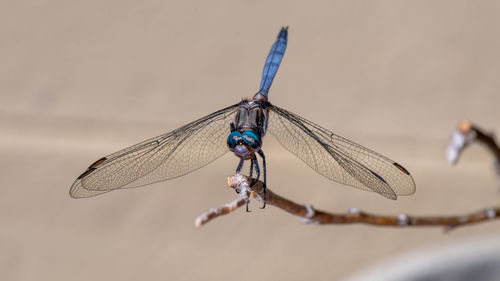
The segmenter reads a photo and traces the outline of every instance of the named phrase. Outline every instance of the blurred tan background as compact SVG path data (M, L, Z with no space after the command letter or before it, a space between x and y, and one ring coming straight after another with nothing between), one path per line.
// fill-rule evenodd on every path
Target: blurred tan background
M411 171L417 185L417 194L395 201L328 181L278 145L271 135L265 139L270 188L294 200L330 211L342 212L351 207L387 214L406 212L417 215L465 213L499 203L498 182L492 168L492 157L478 144L469 149L455 168L446 162L445 151L451 133L459 121L467 118L488 130L500 131L500 35L500 4L495 1L213 1L6 1L0 2L0 225L0 280L340 280L387 259L419 249L500 235L500 221L459 229L446 235L440 228L394 229L360 225L326 226L302 225L299 219L270 206L262 211L254 201L248 214L243 209L196 229L193 220L205 210L233 200L237 195L225 186L226 177L234 172L238 160L230 153L203 169L180 178L142 188L113 192L89 199L75 200L68 196L69 187L90 163L105 155L170 130L254 94L258 88L264 61L281 25L290 25L286 55L270 92L270 101L398 161Z

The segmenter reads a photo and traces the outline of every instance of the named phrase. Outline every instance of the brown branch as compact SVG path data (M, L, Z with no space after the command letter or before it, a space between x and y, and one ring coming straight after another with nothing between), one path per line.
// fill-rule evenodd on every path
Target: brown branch
M331 213L324 211L314 209L311 205L303 205L296 203L277 194L268 188L267 189L266 203L279 208L291 214L301 217L303 223L324 224L345 224L360 223L380 226L399 227L422 226L436 226L445 227L445 230L451 230L457 227L493 220L500 218L500 207L490 207L476 212L455 216L413 216L406 214L399 214L395 216L379 215L365 212L356 208L349 209L347 213ZM456 163L463 149L474 141L477 141L487 146L492 154L495 156L498 175L500 176L500 150L491 134L486 134L468 121L462 121L453 135L449 146L447 150L448 158L452 163ZM235 189L240 195L238 199L221 207L212 209L198 217L196 221L196 226L200 226L219 216L227 214L248 203L250 199L250 195L261 202L264 195L263 183L260 181L250 188L249 178L239 173L228 178L228 186Z
M315 209L310 205L303 205L296 203L277 194L267 187L267 205L271 205L279 208L291 214L301 217L303 223L322 224L346 224L359 223L382 226L400 227L421 226L441 226L446 228L446 230L450 230L460 226L496 219L500 217L500 208L491 207L477 212L458 216L430 216L426 217L412 216L405 214L400 214L396 216L390 216L371 214L355 208L349 209L347 213L331 213ZM249 178L240 174L232 175L228 180L228 186L240 191L240 197L237 201L242 198L242 193L251 195L258 200L262 202L263 194L263 183L260 181L250 188L249 183ZM201 226L212 219L230 212L241 206L250 199L244 195L240 204L236 207L231 209L227 208L229 204L219 208L212 209L200 216L196 221L196 226Z
M472 128L476 133L477 137L476 138L478 142L482 143L487 146L495 157L497 162L500 162L500 150L492 136L488 135L485 134L478 129L479 128L472 127Z

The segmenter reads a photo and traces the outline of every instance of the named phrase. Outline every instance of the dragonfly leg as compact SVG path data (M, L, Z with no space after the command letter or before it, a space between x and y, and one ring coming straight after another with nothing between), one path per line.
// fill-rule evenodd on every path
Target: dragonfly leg
M249 175L250 179L253 175L254 164L254 160L252 159L251 158L250 168Z
M257 156L256 158L255 154L251 160L251 171L252 171L254 167L256 172L256 177L250 184L251 187L257 183L260 176L260 169L258 163ZM246 206L246 211L249 212L250 212L249 207L248 209L249 201L247 201Z
M238 175L241 171L245 160L241 159L240 160L240 161L237 167L236 172Z
M267 193L267 189L266 166L266 162L264 152L261 150L257 151L262 158L263 172L263 177L264 181L263 188L264 195L263 206L261 209L264 209L266 205Z
M260 169L256 155L254 155L252 159L253 164L254 162L254 166L256 173L256 178L252 180L251 184L250 182L250 186L251 186L255 185L258 181L260 177Z
M237 167L236 172L238 174L241 172L244 162L243 158L242 160L241 158L240 161ZM239 193L238 189L237 191L236 189L236 193Z
M250 167L249 176L251 178L253 174L254 166L254 161L256 161L256 157L254 158L252 158L250 163ZM252 212L249 209L249 201L247 201L246 204L246 212ZM251 185L253 185L252 183Z

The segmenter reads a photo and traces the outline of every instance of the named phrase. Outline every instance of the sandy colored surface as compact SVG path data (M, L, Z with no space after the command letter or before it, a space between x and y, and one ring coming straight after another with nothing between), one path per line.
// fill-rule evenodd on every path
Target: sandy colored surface
M417 184L417 194L393 202L375 194L335 184L318 175L267 136L264 147L268 157L269 186L281 195L331 211L343 211L352 206L380 213L443 214L463 213L499 203L498 182L493 172L491 155L477 145L468 150L457 167L450 167L444 156L449 136L458 122L466 117L486 129L500 131L500 39L498 35L500 3L492 1L381 1L364 3L356 1L261 2L239 1L45 1L4 1L0 3L0 223L0 280L341 280L386 259L424 247L468 239L500 236L500 222L483 224L444 234L441 229L389 229L366 226L314 226L300 224L298 219L272 207L260 210L254 202L251 214L240 210L198 229L193 226L196 216L208 209L232 200L237 195L225 186L226 177L232 174L238 160L229 154L188 176L138 189L113 192L92 199L74 200L67 195L71 183L89 164L103 156L179 126L251 95L257 90L265 57L281 25L290 25L288 50L270 92L270 101L394 159L410 170Z

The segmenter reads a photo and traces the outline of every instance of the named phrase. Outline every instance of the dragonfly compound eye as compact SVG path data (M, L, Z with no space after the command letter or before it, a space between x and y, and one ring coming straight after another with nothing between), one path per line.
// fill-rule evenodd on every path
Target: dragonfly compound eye
M233 151L236 145L243 140L242 137L241 133L237 131L233 131L229 136L227 140L227 144L230 150Z
M252 149L256 150L261 147L261 143L260 139L257 135L257 134L252 131L244 131L242 135L243 139Z

